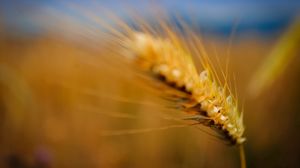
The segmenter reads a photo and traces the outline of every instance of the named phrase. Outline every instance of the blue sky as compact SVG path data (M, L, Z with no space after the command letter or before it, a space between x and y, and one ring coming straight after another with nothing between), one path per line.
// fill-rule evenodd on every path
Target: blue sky
M20 30L35 31L39 31L40 24L36 21L34 15L38 15L42 13L45 8L52 8L74 16L75 17L79 17L81 13L71 13L66 6L67 3L77 4L96 13L98 12L96 6L114 11L116 13L123 15L124 8L130 6L143 15L153 7L151 4L155 4L168 13L173 14L178 14L187 20L192 20L197 22L202 29L224 33L228 33L234 24L238 21L238 30L243 31L256 31L264 33L280 31L286 27L296 16L300 14L300 0L294 0L240 0L188 0L184 1L180 0L141 1L135 0L100 0L96 2L92 0L87 0L83 1L77 0L58 1L40 0L39 1L33 0L8 0L4 1L1 1L0 12L5 23L10 27L14 27Z

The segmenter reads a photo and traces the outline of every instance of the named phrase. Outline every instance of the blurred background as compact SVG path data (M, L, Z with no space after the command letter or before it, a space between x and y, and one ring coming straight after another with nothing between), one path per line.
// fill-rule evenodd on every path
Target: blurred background
M110 51L105 45L106 37L103 22L114 24L107 13L111 13L130 24L134 24L137 20L131 19L132 15L143 17L150 24L156 19L152 15L162 12L176 27L179 23L178 17L201 35L208 54L219 59L222 67L226 66L227 56L229 60L229 74L232 78L238 94L240 106L244 113L247 140L245 146L248 167L300 167L299 107L300 87L300 23L299 19L300 1L293 0L239 1L235 0L223 1L188 0L136 1L132 0L118 1L114 0L90 1L36 1L32 0L24 1L13 0L0 2L0 167L15 168L88 167L239 167L239 158L238 149L227 145L204 131L188 127L179 127L177 120L184 116L183 112L170 109L166 101L161 99L155 92L136 79L130 68L122 64L122 60L117 60L109 55Z

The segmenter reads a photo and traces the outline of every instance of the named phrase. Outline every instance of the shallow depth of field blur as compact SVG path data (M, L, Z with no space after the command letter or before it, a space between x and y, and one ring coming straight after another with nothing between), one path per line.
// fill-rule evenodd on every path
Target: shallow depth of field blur
M102 13L109 12L115 14L126 20L133 12L152 20L149 11L162 11L171 17L179 15L187 24L202 33L203 41L209 55L220 60L220 66L225 69L228 55L229 61L229 73L239 98L239 107L243 109L247 140L245 146L248 167L300 167L300 144L299 126L300 120L300 60L299 19L300 3L295 1L283 3L285 0L257 2L241 2L234 0L228 2L218 1L213 2L190 0L186 2L166 0L158 2L137 2L130 0L122 3L118 1L58 2L13 1L1 2L0 11L0 167L15 168L86 167L223 167L239 167L239 154L237 148L225 145L222 141L202 131L189 127L180 128L176 122L165 119L163 115L179 119L185 115L169 109L168 104L130 73L127 67L122 65L122 61L110 58L107 53L97 17L109 22L109 18ZM272 63L275 60L279 61L277 69L272 70ZM272 75L259 75L264 70L270 70ZM166 126L174 126L174 128L157 130ZM138 131L152 128L154 131ZM177 17L173 17L174 25ZM268 57L270 62L265 63Z

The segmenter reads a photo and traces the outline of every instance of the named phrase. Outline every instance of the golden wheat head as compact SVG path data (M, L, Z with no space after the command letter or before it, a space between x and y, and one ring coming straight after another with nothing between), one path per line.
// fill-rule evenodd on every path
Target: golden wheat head
M199 75L194 66L191 56L185 52L182 48L175 47L171 40L156 38L148 34L137 32L134 35L128 49L132 52L132 56L138 65L158 76L162 77L161 79L168 84L172 84L173 87L188 94L190 99L189 104L185 105L186 111L190 109L197 111L198 115L203 117L194 117L208 126L216 128L223 132L233 144L241 144L246 140L243 136L244 129L243 122L243 116L238 112L237 104L234 100L232 95L226 95L226 90L218 84L210 69L204 69Z
M113 36L115 42L123 48L121 54L127 58L133 63L143 70L151 74L165 84L187 95L183 98L185 101L180 103L183 111L194 114L189 120L195 120L200 124L211 127L219 133L221 133L223 138L227 140L232 144L241 144L246 140L243 136L244 131L243 118L242 113L238 110L236 98L232 94L227 84L222 85L211 63L209 58L206 54L200 41L195 34L189 34L192 38L188 40L183 39L177 32L172 29L172 25L168 25L163 21L159 22L162 33L155 30L150 26L144 22L139 23L140 29L138 30L131 27L118 19L117 23L121 26L121 30L110 27L111 32L118 36ZM193 60L194 56L199 56L202 66L202 70L199 74ZM194 49L196 52L190 51Z

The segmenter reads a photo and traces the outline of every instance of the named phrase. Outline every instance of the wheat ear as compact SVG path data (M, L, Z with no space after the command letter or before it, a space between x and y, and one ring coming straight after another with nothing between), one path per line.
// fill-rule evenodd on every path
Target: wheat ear
M144 70L150 72L160 79L163 82L188 95L188 103L183 104L183 110L189 112L193 111L196 115L190 119L196 120L200 123L213 128L222 133L225 137L228 140L233 144L241 144L246 140L243 136L244 129L243 122L243 115L239 113L236 102L232 95L226 95L226 88L220 86L216 80L215 76L211 69L206 65L203 66L208 68L204 69L199 75L196 69L191 56L181 47L176 44L171 40L155 37L152 35L138 32L134 32L132 38L128 42L126 56L128 56L140 67Z

